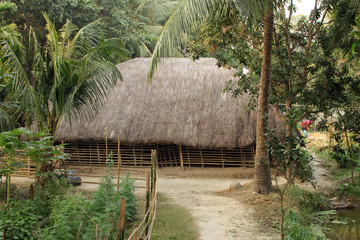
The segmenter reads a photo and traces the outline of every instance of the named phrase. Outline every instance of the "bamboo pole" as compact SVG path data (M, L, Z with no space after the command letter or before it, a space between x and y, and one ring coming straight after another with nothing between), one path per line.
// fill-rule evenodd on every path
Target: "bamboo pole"
M145 214L148 212L150 200L150 188L149 190L150 182L150 174L148 171L146 174L146 199ZM146 237L148 235L148 231L149 227L147 223L146 225L145 234ZM149 214L147 214L146 219L146 221L144 222L148 223L149 219Z
M134 225L133 228L135 232L134 236L134 240L138 240L137 233L136 229L137 229L136 225Z
M125 224L126 210L126 200L127 199L123 198L121 200L121 204L120 221L120 240L124 240L124 231L125 233L124 228Z
M99 144L100 143L96 142L97 151L98 157L98 165L102 164L101 163L100 155Z
M202 149L200 147L199 151L200 149L200 156L201 160L202 168L204 168L204 165L202 153Z
M191 163L189 155L189 150L187 147L187 155L189 168L190 170L191 164Z
M180 163L182 171L184 171L183 157L181 143L179 146Z
M153 167L154 169L153 161L154 155L154 151L152 148L151 153L151 169L150 176L151 182L150 180L151 184L151 188L150 186L151 192L152 194L153 192L152 193L153 185L152 187L153 183Z
M117 144L118 150L118 157L117 172L117 191L119 191L120 177L120 163L121 159L120 148L120 138L118 135L118 146Z
M155 195L156 179L156 158L157 160L156 150L152 150L152 163L153 167L152 169L153 173L152 184L152 198L154 201Z
M135 150L135 146L133 145L132 147L134 160L135 164L136 167L137 165L137 160Z
M224 168L224 164L223 151L224 150L220 149L221 153L222 167L223 168Z
M106 152L105 161L107 165L108 152L107 137L107 127L105 128L106 134L105 138Z

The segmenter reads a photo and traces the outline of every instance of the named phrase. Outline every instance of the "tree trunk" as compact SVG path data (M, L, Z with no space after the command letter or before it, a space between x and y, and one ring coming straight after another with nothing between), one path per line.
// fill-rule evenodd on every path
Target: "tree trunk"
M264 43L263 52L262 73L261 71L260 88L258 101L257 114L256 147L255 164L254 187L254 192L262 194L266 194L272 191L272 186L271 179L269 155L268 147L266 146L264 132L268 126L266 118L268 114L269 110L269 98L271 79L271 59L272 49L273 27L273 12L272 1L269 1L269 5L266 11L265 18Z
M292 148L294 144L292 138L293 140L293 135L292 130L294 130L290 127L293 125L289 122L291 121L287 116L286 128L286 138L290 141L286 150L288 151L289 155L287 156L286 163L287 168L286 169L286 176L288 184L294 184L295 170L295 164L291 158L290 153ZM290 99L286 99L286 112L288 117L288 115L290 110L291 110L292 106L291 100Z

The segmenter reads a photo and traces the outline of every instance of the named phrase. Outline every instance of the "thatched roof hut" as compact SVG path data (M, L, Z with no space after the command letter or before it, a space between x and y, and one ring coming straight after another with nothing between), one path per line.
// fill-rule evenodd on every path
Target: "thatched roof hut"
M210 149L239 149L245 147L254 146L256 134L256 112L246 110L249 96L245 94L235 98L229 93L223 93L226 82L234 78L235 70L216 67L216 59L205 58L194 62L185 58L170 59L165 65L160 66L153 79L151 84L147 84L147 75L150 59L138 58L117 65L123 75L123 82L118 82L109 97L105 106L97 116L92 121L74 120L71 125L67 122L62 122L56 136L56 140L76 143L83 142L104 142L106 137L108 142L116 143L120 139L121 145L171 146L175 149L182 145L189 148ZM270 123L280 126L281 122L273 108L270 114ZM175 153L174 158L178 157Z

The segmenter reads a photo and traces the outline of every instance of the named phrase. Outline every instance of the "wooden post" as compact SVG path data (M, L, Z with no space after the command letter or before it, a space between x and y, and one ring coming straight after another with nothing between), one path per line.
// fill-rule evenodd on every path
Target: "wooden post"
M180 163L182 171L184 171L183 157L181 143L179 146L179 151Z
M125 233L124 229L126 213L126 200L127 199L123 198L121 200L121 204L120 221L120 240L124 240L124 231Z
M81 165L80 156L78 142L76 142L76 150L78 159L79 165Z
M224 167L224 162L223 151L224 150L220 149L221 153L222 167L223 169Z
M96 142L97 149L98 159L98 165L102 164L101 163L100 152L99 148L99 144L100 143Z
M133 147L133 154L135 165L136 166L137 166L137 162L135 150L135 146L133 144L132 149Z
M119 191L120 177L120 163L121 159L120 148L120 138L118 135L118 157L117 172L117 191Z
M153 167L154 169L153 161L154 155L154 151L152 148L151 153L151 164L150 175L151 185L150 190L151 188L151 192L152 194L153 185L152 187L153 181Z
M187 147L187 155L189 168L190 170L191 164L191 163L189 155L189 150Z
M28 156L27 163L27 176L30 176L30 162L31 164L30 159ZM37 170L36 169L36 171L37 171Z
M150 202L150 188L149 190L150 184L150 174L147 170L146 175L146 198L145 215L148 211ZM149 235L148 234L149 224L148 226L149 217L149 213L146 217L146 222L145 220L146 227L145 232L145 236Z
M108 152L107 137L107 127L105 128L106 132L105 140L106 148L106 152L105 161L107 165Z
M156 158L157 158L156 154L156 150L151 150L151 189L153 198L154 198L155 190L156 174Z
M133 228L135 232L134 236L134 240L138 240L137 235L137 233L136 228L137 228L135 224L133 227Z
M90 157L90 167L92 165L91 162L92 162L91 158L92 152L91 147L91 143L89 143L89 147Z
M170 146L167 147L167 148L169 156L170 167L171 166L172 168L172 159L171 155Z

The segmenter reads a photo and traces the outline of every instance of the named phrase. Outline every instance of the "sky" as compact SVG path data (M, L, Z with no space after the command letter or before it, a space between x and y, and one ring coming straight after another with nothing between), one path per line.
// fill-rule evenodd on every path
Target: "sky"
M305 15L310 13L313 8L314 8L315 0L295 0L295 3L297 7L297 10L296 15L301 14L305 14Z

